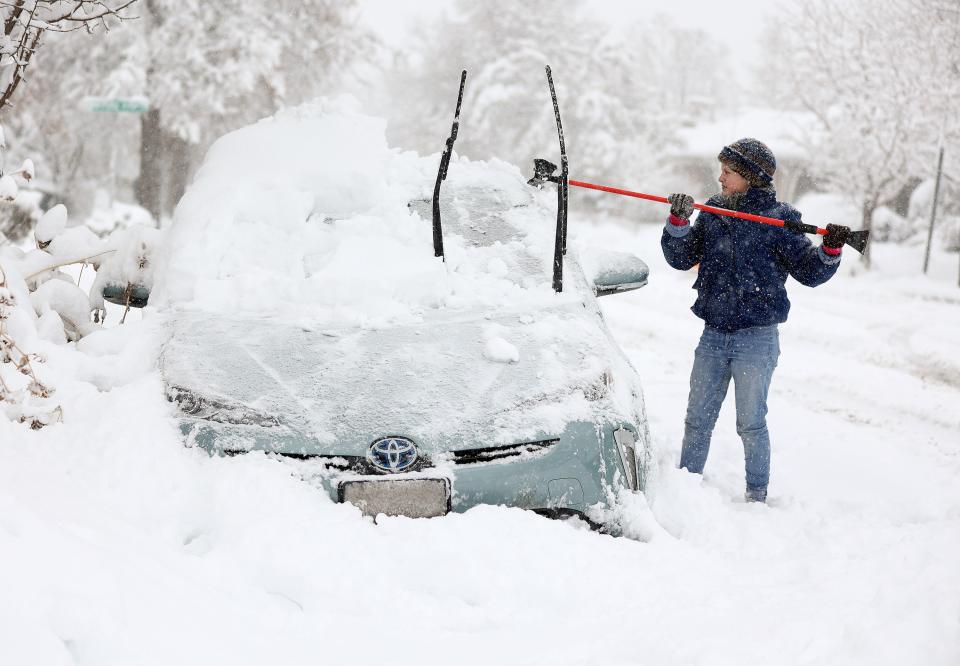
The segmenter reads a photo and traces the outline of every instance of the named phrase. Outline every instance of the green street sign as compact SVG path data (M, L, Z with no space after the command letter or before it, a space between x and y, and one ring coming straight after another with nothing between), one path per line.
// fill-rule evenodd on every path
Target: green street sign
M114 113L143 113L149 110L149 100L143 97L121 98L86 97L83 101L82 105L84 109L91 112Z

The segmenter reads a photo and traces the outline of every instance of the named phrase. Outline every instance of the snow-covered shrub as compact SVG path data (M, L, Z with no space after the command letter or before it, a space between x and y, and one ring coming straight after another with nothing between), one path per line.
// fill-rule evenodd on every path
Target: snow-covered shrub
M33 191L20 191L19 195L8 205L0 206L0 244L4 244L4 239L9 242L17 242L26 237L39 219L42 211L38 203L43 194Z
M90 321L90 306L87 294L72 282L59 279L51 279L44 282L31 292L30 301L37 315L43 318L52 312L59 316L61 326L59 336L51 336L53 342L61 342L65 339L73 340L80 339L100 327Z
M877 208L873 214L871 228L872 237L874 242L890 242L901 243L919 235L920 225L916 218L908 219L898 214L890 208L883 206Z
M939 221L937 226L943 247L947 250L953 252L960 252L960 216L956 215L944 215L942 219Z
M37 369L44 359L35 351L38 342L37 327L37 316L32 306L27 287L16 265L23 255L12 245L4 244L0 249L0 409L9 418L30 424L31 428L39 428L58 419L62 410L50 400L53 389L40 379ZM17 200L19 191L18 181L29 182L34 176L33 162L27 159L18 170L0 177L0 201L10 204ZM0 129L0 150L4 147L3 133Z
M156 222L150 213L144 208L138 205L109 200L108 196L102 191L98 191L95 200L94 208L90 216L86 219L85 226L89 228L100 237L105 237L117 230L124 229L139 225L143 226L156 227Z
M949 251L960 251L960 188L946 179L941 182L941 188L938 198L938 207L934 230L936 242ZM927 234L933 198L934 186L933 178L921 183L910 196L909 207L910 218L915 221L915 225L921 230L925 239Z
M42 250L46 249L55 237L62 233L66 229L67 215L67 210L65 206L61 205L55 205L43 214L37 223L34 229L34 237L38 248Z
M32 307L25 283L10 261L6 260L11 254L0 254L0 409L10 419L29 423L31 428L37 429L59 419L63 411L50 399L53 391L38 375L38 367L43 361L42 357L34 351L38 340L36 315Z
M0 173L0 203L12 204L0 207L0 244L6 241L16 241L26 236L31 226L37 221L40 212L38 204L38 198L27 192L21 192L18 182L29 183L34 177L34 165L31 159L26 159L17 170L6 174ZM2 128L0 128L0 150L5 149L5 140Z
M63 418L63 412L52 397L53 388L38 375L38 368L42 360L41 349L48 344L66 344L80 339L101 328L104 310L102 291L105 286L117 287L129 294L134 287L153 287L153 253L161 233L150 227L133 227L115 232L103 240L84 226L68 226L68 211L60 204L44 212L33 231L37 249L26 252L10 244L0 247L0 392L0 409L8 418L27 423L35 429ZM78 264L98 271L89 295L75 283L73 278L60 270L65 266ZM91 313L97 314L91 322Z

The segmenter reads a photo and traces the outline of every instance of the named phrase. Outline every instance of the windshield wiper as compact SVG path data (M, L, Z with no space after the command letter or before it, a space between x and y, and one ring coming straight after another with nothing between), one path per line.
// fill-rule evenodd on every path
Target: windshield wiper
M557 222L555 238L555 248L553 278L553 287L556 292L561 292L563 283L563 257L566 253L567 222L568 184L568 160L566 155L564 138L559 109L550 66L545 67L559 137L561 158L561 172L556 180L558 196Z
M467 71L463 70L461 76L455 114L450 135L446 141L446 146L441 158L440 165L436 181L432 203L433 207L433 237L435 257L444 257L439 200L441 182L446 179L450 159L458 131L459 123L459 115L462 102L465 82Z

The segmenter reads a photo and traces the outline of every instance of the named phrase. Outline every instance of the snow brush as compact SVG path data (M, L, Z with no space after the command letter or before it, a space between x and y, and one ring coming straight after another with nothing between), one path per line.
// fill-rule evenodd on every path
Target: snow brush
M573 186L662 203L670 203L666 197L568 179L555 175L557 166L545 159L538 158L534 159L534 176L528 181L529 185L540 187L546 182L561 184L561 180ZM770 225L804 233L824 235L828 233L826 229L803 223L787 221L695 203L693 208L719 215L732 217ZM853 248L861 254L865 251L870 230L850 231L845 243Z

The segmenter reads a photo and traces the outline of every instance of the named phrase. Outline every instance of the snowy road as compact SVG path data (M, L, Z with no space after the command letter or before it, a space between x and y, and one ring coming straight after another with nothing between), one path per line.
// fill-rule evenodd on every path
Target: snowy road
M856 275L850 255L837 279L813 291L792 283L793 314L781 331L782 354L769 401L773 452L770 506L743 504L742 450L729 404L722 411L704 479L675 470L698 320L690 313L692 275L671 271L661 259L656 225L630 230L609 224L579 238L606 248L632 249L652 265L649 287L602 301L610 325L644 379L651 429L660 456L648 506L633 506L635 527L648 541L609 538L515 510L487 507L433 521L386 519L376 527L348 506L336 505L290 475L284 466L261 457L211 459L182 447L149 364L149 340L116 352L108 337L88 350L99 362L74 369L87 382L63 385L64 398L73 408L67 424L28 435L3 421L0 431L0 664L489 664L957 664L960 657L960 292L955 285L955 255L939 255L934 279L909 278L920 259L920 248L879 247L876 272Z
M960 579L953 564L960 549L960 350L960 297L952 282L897 277L915 272L923 248L877 247L875 273L863 274L849 252L839 277L814 291L792 283L790 321L781 328L781 356L772 389L769 420L773 441L770 508L739 504L743 486L742 447L735 431L731 399L721 414L703 484L676 469L689 370L700 329L687 308L693 301L692 276L668 269L657 250L656 234L643 229L634 246L653 266L650 291L604 302L607 319L645 380L652 432L663 455L661 480L650 502L659 525L688 548L695 574L719 567L701 591L705 597L725 596L728 608L696 606L668 622L701 626L682 660L716 664L763 656L771 663L952 663L960 656ZM743 628L724 637L723 659L710 658L711 637L728 614ZM938 259L945 278L955 268L944 254Z

